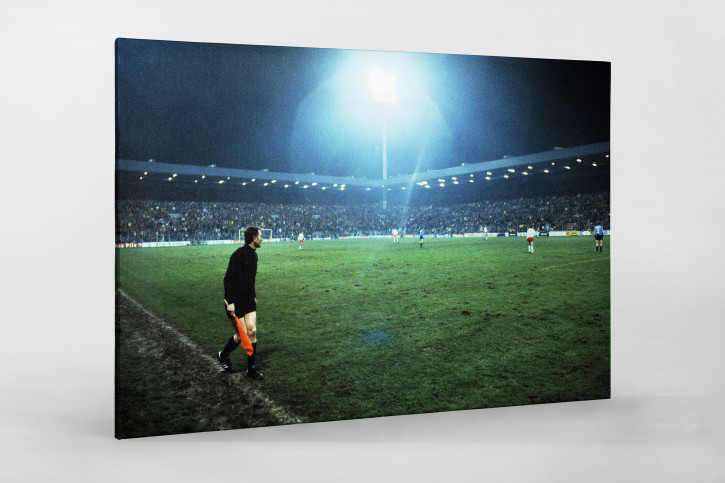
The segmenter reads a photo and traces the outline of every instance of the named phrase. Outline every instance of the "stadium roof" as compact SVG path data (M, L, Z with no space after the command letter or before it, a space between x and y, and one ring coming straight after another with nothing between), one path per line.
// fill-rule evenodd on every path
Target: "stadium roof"
M551 170L550 164L562 161L585 157L599 154L607 156L610 148L609 142L569 148L557 148L550 151L469 164L464 164L460 166L392 177L386 180L350 177L339 177L319 175L312 173L291 173L262 170L251 170L217 167L212 165L206 166L188 165L150 161L117 160L117 170L144 174L153 173L173 178L181 175L197 179L209 179L211 183L226 180L247 180L310 184L353 186L376 188L403 186L408 186L428 180L448 178L477 173L499 171L499 175L508 177L510 172L515 172L518 167L526 166L518 172L527 175ZM559 168L566 169L567 164L562 164Z

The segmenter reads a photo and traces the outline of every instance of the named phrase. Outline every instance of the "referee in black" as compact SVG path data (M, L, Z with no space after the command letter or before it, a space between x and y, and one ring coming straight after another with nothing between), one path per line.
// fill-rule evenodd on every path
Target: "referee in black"
M255 366L255 359L257 352L255 279L256 275L258 258L256 251L261 245L262 241L261 230L255 226L250 226L244 231L245 244L231 255L224 279L224 285L226 312L232 323L234 334L229 340L223 350L218 353L218 359L225 371L232 372L230 353L240 345L240 339L234 319L234 314L242 320L253 347L253 354L247 357L247 377L257 380L263 379L262 375Z

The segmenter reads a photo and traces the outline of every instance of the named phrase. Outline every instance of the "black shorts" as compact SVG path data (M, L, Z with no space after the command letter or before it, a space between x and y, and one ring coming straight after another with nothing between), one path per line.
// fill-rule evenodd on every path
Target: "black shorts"
M238 302L234 303L235 307L235 315L241 319L244 315L256 311L256 304L253 298L252 300ZM232 321L233 321L233 317L232 317L227 314Z
M240 310L239 306L235 303L235 315L241 320L243 320L243 315L256 311L256 305L252 300L251 304L247 303L244 307L244 311ZM231 324L232 329L237 333L238 329L234 317L228 314L225 309L225 314L227 314ZM250 310L249 309L250 307L254 307Z
M599 241L603 239L603 235L596 235L595 233L594 238L595 240Z

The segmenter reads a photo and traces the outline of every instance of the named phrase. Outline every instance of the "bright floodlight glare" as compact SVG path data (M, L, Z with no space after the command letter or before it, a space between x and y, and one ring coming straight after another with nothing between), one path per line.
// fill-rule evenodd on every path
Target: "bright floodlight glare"
M372 93L374 101L379 102L392 103L396 101L395 92L395 76L379 71L374 71L369 74L368 81L368 86Z

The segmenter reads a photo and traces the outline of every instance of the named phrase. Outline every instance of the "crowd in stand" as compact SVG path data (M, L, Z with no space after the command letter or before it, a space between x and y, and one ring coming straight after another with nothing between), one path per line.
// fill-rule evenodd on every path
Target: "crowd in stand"
M524 231L531 223L541 230L587 230L600 223L609 230L609 192L579 195L478 202L452 205L390 206L383 210L379 204L357 205L331 205L207 202L179 201L118 200L116 204L116 243L127 243L157 241L192 241L239 239L239 230L251 224L271 231L274 238L295 238L301 230L308 238L327 237L388 235L394 227L402 233L413 234L423 229L429 234L447 234L480 233L486 227L489 233L501 233L509 231Z

